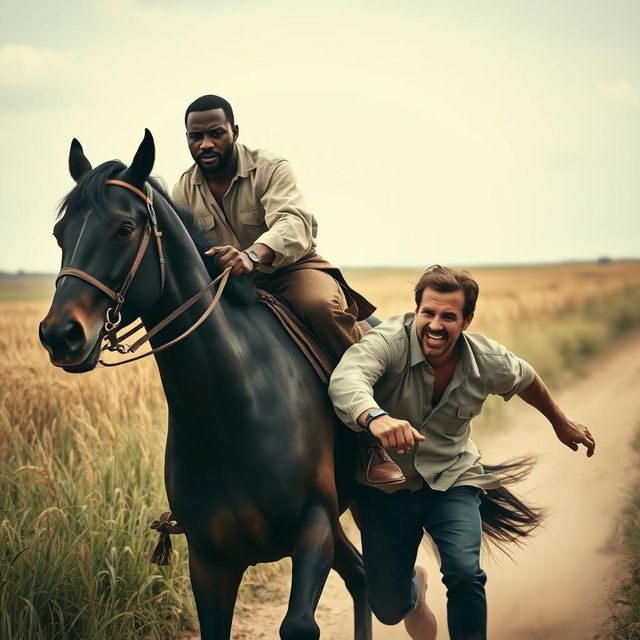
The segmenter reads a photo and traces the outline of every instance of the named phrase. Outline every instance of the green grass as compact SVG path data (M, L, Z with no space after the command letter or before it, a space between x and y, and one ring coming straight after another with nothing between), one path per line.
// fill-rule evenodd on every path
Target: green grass
M165 509L161 479L163 426L136 410L122 412L117 430L107 424L107 415L97 411L82 411L74 406L79 398L62 389L63 403L54 394L38 395L37 405L20 403L20 380L14 380L14 394L3 397L4 409L0 433L3 442L0 463L0 636L4 640L49 640L86 639L131 640L135 638L173 638L184 628L194 627L196 619L190 593L184 541L179 540L171 567L161 569L149 563L148 556L155 539L148 525ZM30 418L25 430L12 429L7 420L25 413L38 413L38 425Z
M545 380L552 384L574 375L583 373L586 364L610 345L633 329L640 327L640 289L631 289L623 294L591 304L587 307L551 318L542 318L532 322L523 327L517 327L505 336L505 342L516 353L531 363Z
M637 479L631 490L629 501L622 515L620 533L623 558L620 568L620 580L610 600L611 616L605 624L602 633L597 637L603 640L640 640L640 483ZM636 458L640 458L640 425L638 425L633 443Z

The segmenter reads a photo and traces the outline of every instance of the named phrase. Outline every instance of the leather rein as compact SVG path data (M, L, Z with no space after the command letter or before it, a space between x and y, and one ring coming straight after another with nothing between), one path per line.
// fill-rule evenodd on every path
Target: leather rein
M115 291L90 274L74 267L63 267L56 277L56 285L63 276L72 276L82 279L102 291L114 301L115 305L107 309L102 338L108 342L100 350L116 351L121 354L134 352L209 292L220 281L219 287L212 301L196 322L180 335L164 344L142 354L117 362L98 361L104 366L116 366L141 359L164 350L184 339L200 326L218 304L228 280L230 272L229 267L211 282L158 323L130 346L122 342L144 326L141 322L120 337L117 332L122 322L121 310L128 290L142 261L152 235L156 238L160 276L160 297L164 291L165 277L165 262L162 241L162 233L159 229L153 202L153 191L147 185L147 194L129 183L119 180L111 179L104 184L123 187L134 193L144 201L147 207L148 217L131 266L119 290Z

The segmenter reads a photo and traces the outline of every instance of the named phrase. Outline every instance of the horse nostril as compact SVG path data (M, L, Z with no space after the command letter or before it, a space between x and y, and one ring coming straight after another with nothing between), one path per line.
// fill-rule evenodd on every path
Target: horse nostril
M51 358L56 361L61 361L69 358L73 358L85 348L86 340L86 335L84 327L81 322L73 318L73 317L65 319L46 319L41 322L39 326L39 334L40 340L45 349L49 352Z
M66 345L70 352L72 352L83 348L86 339L84 330L80 322L73 320L69 320L66 327L65 338Z

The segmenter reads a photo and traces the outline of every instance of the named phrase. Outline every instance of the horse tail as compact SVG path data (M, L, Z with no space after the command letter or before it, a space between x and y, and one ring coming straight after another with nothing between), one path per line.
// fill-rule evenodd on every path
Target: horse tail
M500 478L501 486L495 489L491 489L481 495L480 511L485 542L491 543L501 551L509 555L507 547L511 543L521 544L544 520L546 516L546 509L529 505L513 493L508 487L519 482L529 474L535 462L532 457L518 457L497 465L483 465L486 472L494 474Z

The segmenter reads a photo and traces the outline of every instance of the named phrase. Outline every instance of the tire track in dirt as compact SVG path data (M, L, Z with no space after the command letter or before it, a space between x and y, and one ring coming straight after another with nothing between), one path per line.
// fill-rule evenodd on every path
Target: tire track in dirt
M501 554L491 557L485 556L483 565L488 575L489 628L491 640L585 640L593 638L600 624L607 616L606 598L617 557L612 540L618 515L625 502L635 469L629 444L635 427L640 423L640 334L633 334L589 366L587 375L556 396L559 405L571 417L587 425L598 443L594 457L587 460L583 450L578 454L561 445L544 419L534 410L517 399L511 401L506 422L510 427L486 437L475 434L481 444L485 461L498 462L522 454L536 455L538 461L530 477L518 487L518 493L534 503L548 505L549 516L545 526L526 546L512 551L513 561ZM352 640L351 601L338 576L332 572L318 607L317 619L326 640ZM280 602L238 606L232 637L237 640L278 639L278 627L286 611L285 596ZM446 600L436 558L424 547L419 554L419 563L426 567L430 574L429 600L440 625L439 640L446 640ZM386 627L374 621L374 640L398 640L408 638L402 625Z

